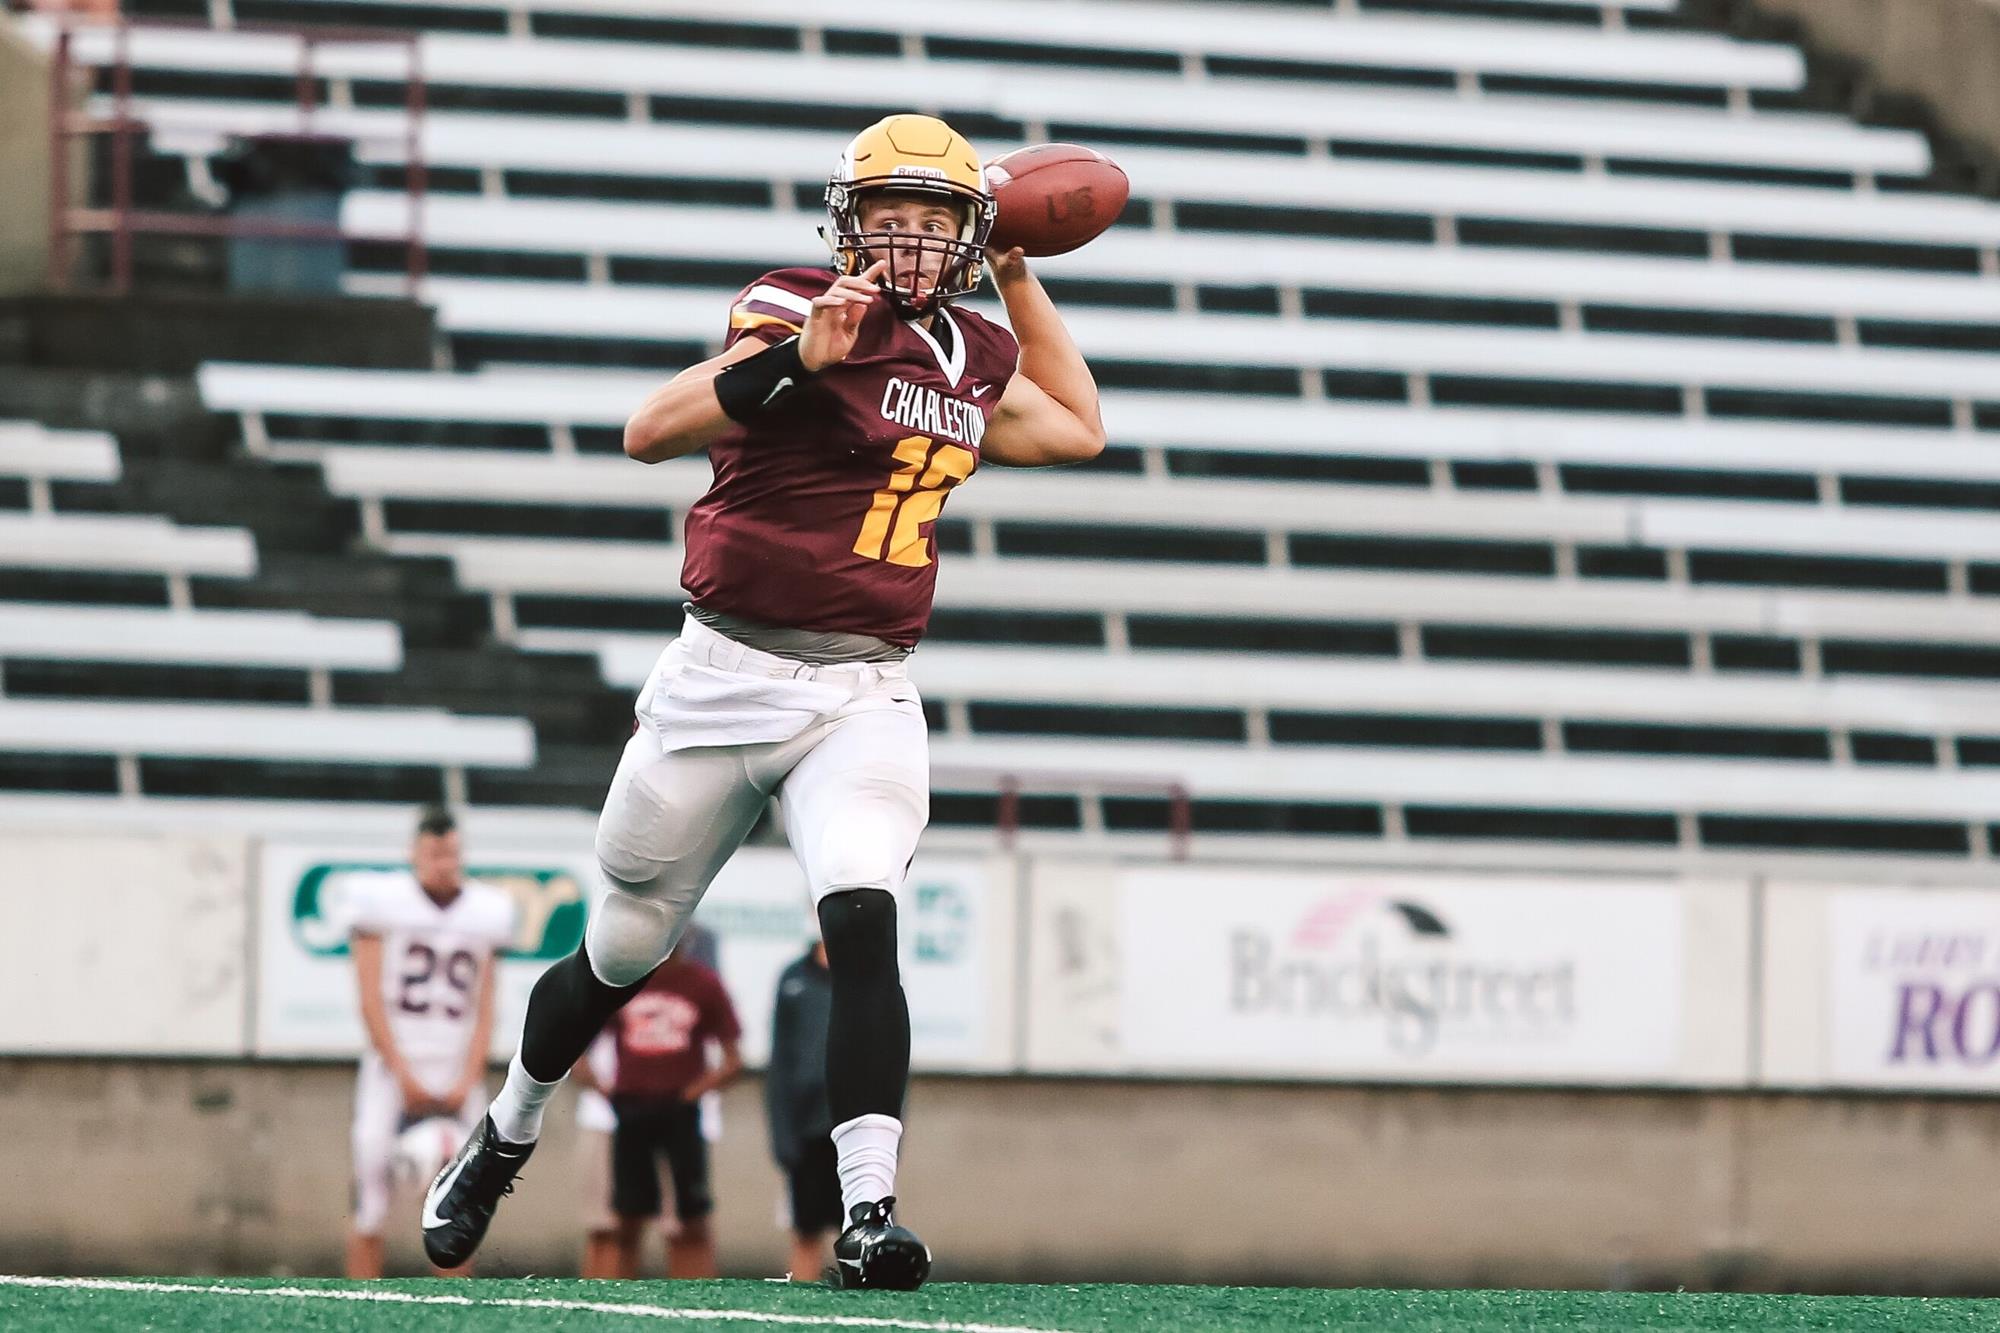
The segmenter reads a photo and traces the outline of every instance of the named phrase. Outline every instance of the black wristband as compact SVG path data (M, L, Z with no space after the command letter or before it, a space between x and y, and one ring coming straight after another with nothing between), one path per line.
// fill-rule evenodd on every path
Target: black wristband
M799 349L800 339L794 336L754 355L729 364L718 373L714 381L716 396L725 414L738 423L750 424L773 410L789 395L813 377L803 365Z

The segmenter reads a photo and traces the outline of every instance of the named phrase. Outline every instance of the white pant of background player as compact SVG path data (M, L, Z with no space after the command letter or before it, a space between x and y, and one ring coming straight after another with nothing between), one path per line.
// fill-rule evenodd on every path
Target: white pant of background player
M637 703L638 728L628 743L608 793L598 829L597 852L610 889L588 926L588 953L595 972L608 985L626 985L642 978L668 954L710 882L751 830L771 795L779 799L784 831L804 871L815 904L830 893L865 887L899 892L928 816L928 738L919 697L903 663L859 663L815 666L748 648L689 618L680 637L663 653Z

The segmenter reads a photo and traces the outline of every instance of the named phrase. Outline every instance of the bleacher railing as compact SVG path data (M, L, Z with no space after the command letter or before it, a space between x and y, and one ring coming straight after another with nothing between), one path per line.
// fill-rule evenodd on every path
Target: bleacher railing
M1192 830L1192 810L1188 787L1177 779L1140 777L1124 774L1100 774L1070 769L1045 771L952 767L932 770L935 789L966 789L993 790L997 795L995 826L1002 849L1013 852L1024 826L1022 803L1024 795L1034 793L1077 797L1080 801L1101 800L1107 796L1133 796L1163 799L1167 806L1167 833L1170 858L1178 862L1188 859Z
M209 31L208 24L195 20L117 18L108 22L61 12L55 45L51 85L51 280L58 291L70 284L75 240L85 235L110 235L109 281L113 292L126 295L132 286L134 236L144 234L322 242L346 240L340 224L139 209L133 201L134 140L152 127L133 115L134 80L131 47L133 30ZM415 297L426 271L422 210L428 182L422 138L427 99L420 34L367 27L232 23L227 31L293 37L300 43L296 79L299 139L371 137L345 126L339 135L316 136L315 119L321 110L315 66L320 48L332 45L388 45L405 52L403 145L406 157L404 184L409 203L405 237L408 292ZM107 117L72 109L72 92L80 71L89 78L92 66L78 57L79 36L91 29L111 31L112 114ZM73 204L70 151L72 140L98 134L112 135L108 207Z

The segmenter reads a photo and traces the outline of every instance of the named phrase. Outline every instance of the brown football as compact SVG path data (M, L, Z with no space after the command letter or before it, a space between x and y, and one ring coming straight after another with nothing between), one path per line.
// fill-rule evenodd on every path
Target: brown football
M1125 172L1106 156L1080 145L1057 143L1024 147L997 158L985 167L986 184L997 200L997 217L988 243L999 251L1020 246L1028 256L1043 257L1067 253L1097 237L1116 220L1128 199L1129 185Z

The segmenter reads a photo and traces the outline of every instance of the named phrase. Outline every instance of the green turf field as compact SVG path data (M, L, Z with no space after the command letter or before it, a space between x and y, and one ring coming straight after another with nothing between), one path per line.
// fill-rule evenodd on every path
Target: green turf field
M603 1330L672 1327L687 1329L905 1329L957 1333L1026 1333L1033 1331L1348 1329L1415 1333L1419 1330L1841 1330L1856 1333L2000 1329L2000 1302L1922 1299L1868 1299L1700 1294L1267 1289L1163 1286L1032 1286L941 1283L914 1294L863 1294L753 1281L603 1283L571 1280L402 1281L368 1284L307 1280L178 1279L76 1280L90 1285L28 1286L0 1277L0 1328L12 1333L46 1330L366 1330Z

